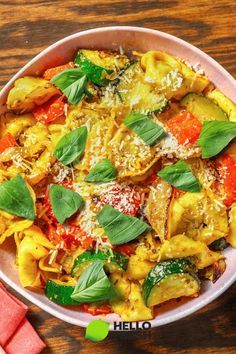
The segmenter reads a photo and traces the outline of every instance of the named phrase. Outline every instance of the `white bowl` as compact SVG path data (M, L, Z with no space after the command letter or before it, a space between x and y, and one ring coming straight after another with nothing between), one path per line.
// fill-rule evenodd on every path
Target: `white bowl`
M24 75L33 75L41 72L47 68L65 63L72 59L75 55L78 48L105 49L118 50L121 46L125 52L133 50L141 52L145 52L149 50L163 50L177 56L188 60L192 65L199 64L211 81L226 95L233 101L236 102L236 84L234 78L220 65L207 55L195 47L182 40L162 32L143 28L122 26L120 27L108 27L90 30L74 34L59 41L49 47L39 54L19 71L9 82L3 89L0 94L0 113L4 111L6 98L9 90L16 79ZM94 317L86 313L57 305L50 301L42 294L33 292L21 287L18 277L17 269L15 265L15 250L13 240L8 240L0 249L0 278L26 298L49 313L69 323L80 326L85 327ZM196 311L211 302L224 292L236 280L236 250L229 248L224 253L226 258L227 266L226 271L215 284L208 282L204 282L202 291L199 297L192 300L176 302L175 306L165 305L151 322L152 327L160 326L180 319ZM114 321L120 321L119 315L110 314L104 318L111 323L110 328L112 330Z

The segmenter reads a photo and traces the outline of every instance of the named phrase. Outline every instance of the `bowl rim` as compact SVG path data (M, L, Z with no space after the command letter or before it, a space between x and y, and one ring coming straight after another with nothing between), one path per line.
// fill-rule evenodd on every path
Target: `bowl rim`
M101 27L78 32L65 37L55 42L47 47L25 64L7 83L0 91L0 97L7 93L9 89L17 78L21 77L25 70L30 67L36 62L52 50L64 43L73 39L92 34L107 31L125 31L145 33L150 34L171 40L188 49L195 52L198 56L208 61L210 65L223 74L227 81L228 81L236 88L236 82L232 75L215 60L198 48L182 39L170 34L157 30L135 26L104 26L106 27ZM192 306L174 315L168 315L163 319L155 324L157 317L156 317L150 321L153 328L159 326L174 322L177 320L182 319L207 305L218 297L228 289L236 280L236 272L234 275L228 278L220 288L210 295L209 295ZM29 292L18 285L0 270L0 279L2 280L25 298L45 311L54 316L71 324L82 327L86 327L88 323L77 318L73 318L66 314L62 314L57 310L43 303L34 296L34 292ZM112 322L110 324L110 330L114 330ZM138 321L141 323L146 321Z

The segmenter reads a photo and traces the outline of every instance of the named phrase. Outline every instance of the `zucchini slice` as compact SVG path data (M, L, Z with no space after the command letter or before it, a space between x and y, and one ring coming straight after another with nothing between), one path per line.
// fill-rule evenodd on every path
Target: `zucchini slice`
M122 101L124 105L131 106L133 110L142 113L147 114L152 112L156 113L160 112L167 106L168 102L164 95L158 92L154 91L152 85L144 81L144 73L140 67L139 63L135 63L129 66L123 73L117 86L117 92L119 92L119 96Z
M69 285L65 285L67 284L63 282L58 280L48 280L46 284L45 290L45 294L48 298L50 300L58 304L63 305L79 305L79 303L72 299L71 296L75 288L75 286Z
M210 244L210 248L214 250L215 251L222 251L228 247L229 245L229 244L223 236L222 238L220 238L214 241Z
M207 97L215 102L227 115L230 121L236 122L236 109L235 104L220 91L217 88L207 93Z
M195 116L203 123L205 121L219 120L220 121L227 121L228 119L226 114L212 99L193 93L188 93L181 101L181 105L186 107L188 111L190 111Z
M171 299L178 298L184 296L191 296L195 294L199 291L199 281L197 276L195 272L195 267L188 259L184 258L177 259L172 259L158 263L149 273L145 279L142 286L142 291L145 303L149 307L157 305Z
M100 251L96 253L90 251L86 251L77 257L72 268L71 273L72 276L80 276L83 271L94 261L98 259L104 262L105 269L112 273L112 272L117 271L126 270L128 265L128 262L129 258L121 253L113 250L113 257L109 251L104 252Z

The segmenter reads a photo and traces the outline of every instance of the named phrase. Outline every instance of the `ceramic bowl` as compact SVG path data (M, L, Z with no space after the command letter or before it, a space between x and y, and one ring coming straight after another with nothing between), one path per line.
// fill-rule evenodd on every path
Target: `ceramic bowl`
M135 50L141 52L145 52L149 50L163 50L177 56L185 59L192 65L199 65L211 81L226 95L233 101L236 102L236 83L233 77L220 65L214 60L200 50L184 41L171 35L158 31L144 28L120 26L122 27L112 27L93 29L71 35L55 43L43 51L22 68L9 82L3 89L0 94L0 114L5 110L5 103L8 92L16 79L22 76L38 74L47 68L65 63L72 59L79 48L119 50L121 47L126 53ZM33 292L26 289L22 288L19 282L17 271L15 264L15 248L12 240L8 240L0 249L0 278L20 294L30 301L49 313L69 323L80 326L85 327L94 317L77 309L62 307L50 301L42 294ZM236 279L236 250L229 248L224 253L226 258L227 266L226 271L215 284L208 282L203 282L203 288L199 297L185 301L175 302L174 306L167 304L157 312L156 316L151 322L152 327L160 326L175 321L193 313L209 303L222 294ZM113 329L114 321L121 321L118 315L110 314L104 318L111 323L110 328Z

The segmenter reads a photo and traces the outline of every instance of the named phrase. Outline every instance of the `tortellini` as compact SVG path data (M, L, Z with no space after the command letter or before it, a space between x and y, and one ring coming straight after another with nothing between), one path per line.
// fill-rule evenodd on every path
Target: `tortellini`
M159 90L165 92L165 95L169 98L174 97L172 98L181 99L185 95L190 92L195 92L200 93L206 88L209 83L208 79L206 77L195 72L183 62L176 58L164 52L154 51L149 51L142 56L141 60L141 64L145 72L145 78L146 82L153 84L159 88Z
M198 269L202 269L214 263L220 259L224 258L220 253L212 251L201 241L195 241L190 238L186 236L181 234L182 235L177 235L168 240L164 242L159 251L159 257L158 261L160 261L174 258L193 257L196 265Z
M169 222L169 227L170 235L173 236L180 233L184 233L195 240L202 241L208 245L218 238L225 237L228 232L228 220L225 206L222 203L220 198L208 189L209 190L203 190L198 193L192 193L188 192L173 200L170 207Z
M42 104L48 100L53 96L59 92L57 88L50 82L41 78L28 76L26 76L16 80L14 86L10 91L8 95L7 104L7 108L19 113L28 112L32 111L35 106Z

